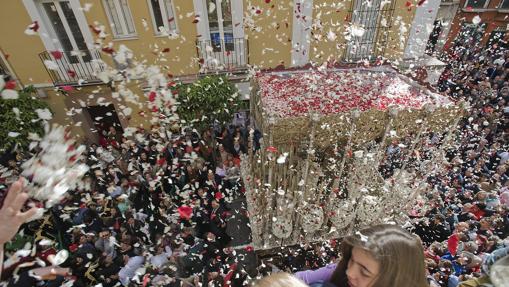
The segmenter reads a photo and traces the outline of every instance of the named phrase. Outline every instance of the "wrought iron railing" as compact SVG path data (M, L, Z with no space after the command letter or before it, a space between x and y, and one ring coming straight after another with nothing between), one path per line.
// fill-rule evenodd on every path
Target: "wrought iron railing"
M75 85L79 83L88 84L94 84L102 81L95 75L104 70L104 66L101 61L101 54L99 50L82 50L80 51L56 51L52 52L46 51L40 53L39 56L44 65L47 60L53 62L51 69L46 65L45 66L49 74L52 81L55 86L71 85Z
M389 32L392 27L395 1L394 0L387 3L381 0L374 0L370 7L363 5L364 1L360 0L356 0L352 2L349 12L348 18L352 25L356 25L365 31L361 36L351 36L351 40L347 43L345 51L343 55L343 61L348 62L356 62L360 60L374 61L379 56L384 56L389 37Z
M240 38L224 38L226 39L203 40L196 42L197 52L201 72L216 71L225 70L229 71L242 69L246 67L249 62L248 54L249 55L248 43L246 39Z

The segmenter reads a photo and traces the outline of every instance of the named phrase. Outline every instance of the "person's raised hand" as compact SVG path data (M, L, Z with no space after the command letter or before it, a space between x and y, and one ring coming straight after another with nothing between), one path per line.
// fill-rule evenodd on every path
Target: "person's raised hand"
M1 209L0 210L0 244L3 244L11 240L15 235L21 225L31 218L37 213L38 209L37 207L33 207L27 211L23 212L22 209L25 203L28 198L28 194L23 191L23 179L21 178L14 182L10 187Z
M35 278L36 277L39 280L52 280L56 279L57 276L68 276L70 271L70 269L68 268L64 268L56 266L50 266L46 267L43 267L32 269L31 272Z

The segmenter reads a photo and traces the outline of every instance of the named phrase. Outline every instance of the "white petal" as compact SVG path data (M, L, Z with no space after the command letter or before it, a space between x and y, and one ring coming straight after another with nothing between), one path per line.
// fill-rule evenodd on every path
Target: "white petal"
M54 61L50 60L45 60L44 63L46 67L50 70L58 70L59 68L59 67Z
M52 119L52 115L49 109L45 108L46 109L36 109L35 111L40 119L45 120L50 120Z
M33 35L35 35L38 33L36 32L31 29L27 29L23 32L27 35L31 35L29 36Z
M472 23L476 25L480 23L481 21L481 19L479 15L477 15L473 17L472 22Z
M18 99L19 95L17 91L15 90L8 89L4 89L1 93L1 95L2 99L6 100L11 99Z

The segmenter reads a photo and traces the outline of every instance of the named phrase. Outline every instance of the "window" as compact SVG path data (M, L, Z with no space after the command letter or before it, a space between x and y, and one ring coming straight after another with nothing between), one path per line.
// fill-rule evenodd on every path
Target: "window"
M83 27L78 20L72 6L70 1L56 1L44 0L41 4L41 8L44 14L44 21L53 38L57 40L58 45L57 49L61 49L65 54L71 64L77 64L81 62L88 62L92 59L86 43L85 37L82 32Z
M228 51L233 51L235 47L234 46L233 27L232 14L232 10L230 0L207 0L206 3L207 3L206 7L211 7L211 5L215 5L216 9L209 9L208 16L211 41L214 52L219 52L223 50ZM225 46L222 49L222 43Z
M390 29L390 25L394 10L394 1L389 4L382 5L383 0L373 0L369 1L370 5L366 5L364 0L356 0L352 2L348 17L353 25L350 28L353 34L353 29L358 29L363 32L361 36L352 36L347 43L346 52L343 59L348 62L352 62L362 60L375 60L377 56L384 54L385 49L388 38L388 33Z
M509 9L509 0L502 0L498 8L503 9Z
M474 9L480 9L484 8L488 5L489 1L487 0L469 0L465 2L465 7L470 7Z
M113 32L114 38L121 38L132 37L136 35L136 32L131 12L130 11L127 0L104 0L106 13L111 24L111 28Z
M165 35L175 33L177 32L176 20L171 0L148 0L152 16L155 31L157 35Z

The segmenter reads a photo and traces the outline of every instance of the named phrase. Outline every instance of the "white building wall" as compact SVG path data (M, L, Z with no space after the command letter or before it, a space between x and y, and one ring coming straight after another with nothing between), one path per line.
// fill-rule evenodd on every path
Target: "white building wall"
M442 30L439 36L435 50L440 52L446 42L455 16L459 7L459 0L456 1L448 2L443 2L440 8L436 17L436 20L441 20L442 24Z
M294 4L292 40L292 51L291 66L301 66L307 64L309 61L309 54L311 35L311 26L313 22L312 15L313 17L313 0L294 0Z
M408 59L412 58L416 59L421 57L424 55L427 43L430 35L433 30L434 26L434 22L441 4L441 0L427 0L420 6L416 6L416 13L412 24L408 42L405 50L404 59Z

